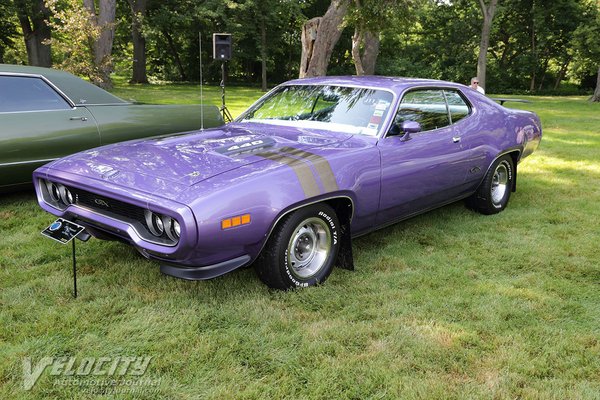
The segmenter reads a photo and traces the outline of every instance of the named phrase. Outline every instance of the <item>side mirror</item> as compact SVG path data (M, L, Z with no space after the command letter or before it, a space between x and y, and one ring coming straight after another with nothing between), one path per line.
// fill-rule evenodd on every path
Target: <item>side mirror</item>
M421 126L418 122L409 120L407 121L402 122L401 127L401 131L405 134L417 133L421 131L422 130Z
M421 126L418 122L410 120L408 120L401 123L401 130L403 134L401 141L407 141L411 139L410 134L417 133L421 131L422 130Z

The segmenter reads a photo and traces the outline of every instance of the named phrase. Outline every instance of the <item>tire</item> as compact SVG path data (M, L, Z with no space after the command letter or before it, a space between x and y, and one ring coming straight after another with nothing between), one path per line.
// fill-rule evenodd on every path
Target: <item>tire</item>
M286 290L299 287L307 287L316 285L325 281L332 271L340 247L339 236L339 221L333 209L325 204L315 204L300 209L286 216L279 222L254 266L258 277L269 287L282 290Z
M513 160L510 155L505 155L498 158L491 166L482 182L475 193L467 199L467 205L472 209L480 213L487 215L495 214L500 212L506 208L512 191L515 179L515 172Z

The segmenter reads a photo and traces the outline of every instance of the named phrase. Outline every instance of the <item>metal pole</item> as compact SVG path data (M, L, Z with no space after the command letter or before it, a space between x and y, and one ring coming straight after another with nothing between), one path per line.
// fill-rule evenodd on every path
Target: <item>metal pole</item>
M201 33L200 31L198 35L199 37L199 56L200 62L199 60L200 72L200 92L201 118L201 130L204 130L204 117L203 96L203 79L202 58L202 42Z
M72 240L72 251L73 271L73 297L77 299L77 286L76 267L76 260L75 243L76 239L74 237Z
M222 61L221 70L222 75L222 79L220 83L222 94L221 98L222 102L222 108L221 108L223 116L223 118L227 123L225 108L226 110L225 95L225 63L226 62Z

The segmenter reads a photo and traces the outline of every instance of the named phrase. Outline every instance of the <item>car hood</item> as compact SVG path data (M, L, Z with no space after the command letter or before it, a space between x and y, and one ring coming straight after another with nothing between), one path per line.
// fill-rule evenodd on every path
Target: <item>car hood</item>
M304 149L331 145L348 139L353 135L345 133L254 123L232 124L220 128L119 143L88 150L59 160L49 165L50 168L97 179L108 180L116 184L133 185L143 181L142 177L150 178L161 181L163 185L169 182L190 186L217 175L265 159L256 154L275 151L284 147Z

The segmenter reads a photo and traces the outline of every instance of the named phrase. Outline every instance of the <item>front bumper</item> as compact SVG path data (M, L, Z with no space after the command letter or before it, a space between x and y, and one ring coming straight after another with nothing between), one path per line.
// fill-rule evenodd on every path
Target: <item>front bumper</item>
M197 244L197 232L195 216L189 207L171 200L147 193L137 191L107 182L101 182L97 180L48 169L43 167L34 172L34 182L39 204L46 211L59 217L75 221L94 230L104 232L115 238L129 243L139 250L145 257L160 259L175 263L186 263L187 259ZM122 217L113 213L108 209L96 209L89 206L76 203L58 208L46 200L39 179L46 179L66 186L75 187L93 194L98 194L98 199L105 199L112 202L126 203L141 210L148 210L170 216L181 222L181 238L177 243L171 244L162 243L158 240L149 240L148 235L139 234L142 229L139 223L132 218Z
M225 274L236 269L244 266L250 263L251 259L250 255L244 255L239 257L212 265L200 267L185 267L177 265L164 264L160 266L160 271L164 274L186 280L208 280Z

